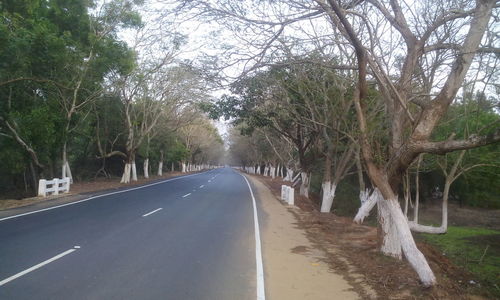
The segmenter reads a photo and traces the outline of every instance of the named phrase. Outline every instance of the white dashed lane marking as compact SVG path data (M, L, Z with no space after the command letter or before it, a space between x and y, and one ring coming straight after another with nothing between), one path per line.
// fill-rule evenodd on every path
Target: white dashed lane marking
M156 209L150 212L143 215L142 216L142 217L146 217L158 211L162 210L162 208L157 208L159 209Z

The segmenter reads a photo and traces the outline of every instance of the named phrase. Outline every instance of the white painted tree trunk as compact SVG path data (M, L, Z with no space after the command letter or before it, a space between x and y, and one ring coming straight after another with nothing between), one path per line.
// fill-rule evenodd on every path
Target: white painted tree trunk
M335 196L336 186L335 184L328 181L322 183L322 189L323 195L322 199L321 210L319 210L323 213L329 213L333 204L333 200Z
M60 178L64 178L69 177L70 179L70 183L73 183L73 179L71 171L67 158L67 142L64 142L63 147L62 154L62 177ZM65 129L68 130L68 128Z
M148 158L144 160L143 166L144 172L144 176L145 178L149 178L149 158Z
M390 218L392 224L390 227L395 229L397 233L394 238L397 239L402 248L404 255L418 275L421 281L424 286L431 286L435 284L436 278L423 254L419 251L412 236L407 220L402 211L397 199L391 199L387 200L379 201L379 204L383 202L382 210L389 212Z
M135 159L132 163L132 181L136 181L138 180L137 177L137 173Z
M172 162L171 165L171 172L174 172L175 168L174 167L174 162Z
M305 172L301 172L301 176L302 180L300 188L300 195L302 195L308 198L309 197L309 193L310 179L307 173Z
M365 189L360 191L360 195L359 196L361 205L362 205L367 201L368 201L370 194L370 193L369 189Z
M130 181L131 168L131 164L130 163L126 163L124 167L124 169L122 177L120 183L129 183Z
M186 173L186 165L183 161L181 164L182 166L182 170L181 171L182 173Z
M377 188L372 192L371 196L368 189L364 190L366 191L360 191L360 195L361 205L354 219L355 224L356 223L361 224L364 220L368 216L370 212L377 203L382 196Z
M398 235L397 226L399 226L393 218L390 210L391 208L389 204L390 200L386 201L383 197L379 197L377 202L378 216L378 220L380 227L382 231L382 242L380 246L380 249L383 254L394 257L398 259L402 259L401 244L400 239ZM397 203L398 208L400 203Z
M264 175L263 173L264 176L268 176L268 173L269 169L266 165L264 169Z
M361 222L368 214L374 204L374 199L377 204L379 223L382 231L383 239L381 247L381 253L401 259L403 253L406 258L417 273L422 283L426 286L432 286L436 280L434 275L427 261L423 255L418 249L411 234L410 225L402 211L397 199L384 200L377 188L363 205L355 218L355 222Z
M271 165L270 170L272 179L275 179L276 175L276 168L272 166Z
M418 185L417 187L415 201L414 207L414 211L413 222L418 223L419 213L419 196Z
M294 176L295 173L293 169L288 169L288 171L289 171L287 176L289 176L288 179L288 181L293 182Z
M62 172L62 178L70 177L70 183L73 183L73 179L70 167L68 162L67 159L64 163L63 161Z
M411 230L415 232L425 233L432 234L445 234L447 231L447 225L441 225L440 227L428 226L419 224L412 221L410 221L409 224Z
M158 176L162 176L163 162L164 161L160 161L158 167Z
M438 227L422 225L418 224L418 222L409 222L409 225L412 231L417 232L433 234L443 234L447 232L448 209L448 201L450 186L453 183L447 180L444 187L442 200L442 217L441 226Z

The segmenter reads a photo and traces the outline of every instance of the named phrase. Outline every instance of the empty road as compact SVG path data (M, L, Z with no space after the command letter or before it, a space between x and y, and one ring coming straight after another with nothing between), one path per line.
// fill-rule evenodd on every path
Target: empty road
M255 299L262 296L263 285L259 263L260 247L254 221L256 212L249 187L244 178L232 169L223 168L170 180L148 186L113 193L77 203L34 213L0 220L0 299Z

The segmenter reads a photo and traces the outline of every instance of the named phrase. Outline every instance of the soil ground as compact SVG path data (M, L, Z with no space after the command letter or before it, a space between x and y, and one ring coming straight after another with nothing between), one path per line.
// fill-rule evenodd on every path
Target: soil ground
M291 210L297 219L297 226L306 230L309 241L313 244L314 248L322 250L326 255L325 263L329 265L331 269L343 275L351 285L359 284L371 287L375 291L377 299L488 299L486 295L476 293L481 293L471 281L474 277L452 263L435 248L423 242L417 242L418 248L423 252L436 276L438 284L431 288L424 288L419 282L416 274L405 260L400 261L380 254L377 249L377 227L356 224L349 218L319 212L318 198L310 200L295 193L295 205L301 209ZM488 224L494 227L498 226L498 220L493 220L498 211L491 213L491 218L480 217L481 221L476 220L478 214L482 216L481 210L459 208L451 208L451 213L460 212L450 219L459 225L463 225L469 219L477 226ZM252 176L264 183L274 194L276 201L280 201L281 185L285 183L278 179L272 179L268 177ZM432 222L440 223L440 216L435 220L430 215ZM360 278L355 274L364 274ZM367 294L362 297L369 298ZM426 213L422 211L422 216Z

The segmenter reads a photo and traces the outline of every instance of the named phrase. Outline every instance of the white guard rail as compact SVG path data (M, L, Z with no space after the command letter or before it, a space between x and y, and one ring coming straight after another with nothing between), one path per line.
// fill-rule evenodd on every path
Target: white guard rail
M62 178L64 179L55 178L52 180L39 179L39 183L38 196L46 197L49 194L57 195L61 192L66 193L68 193L70 189L70 178L68 177Z

